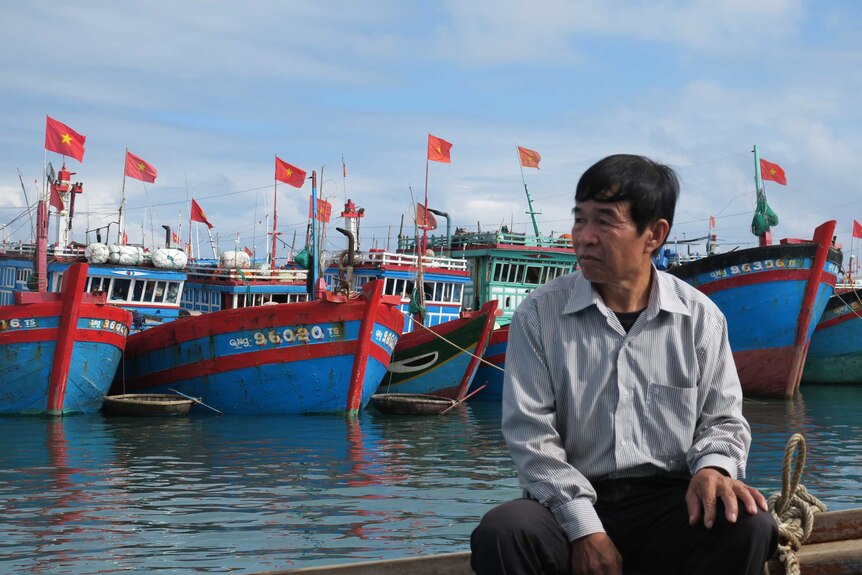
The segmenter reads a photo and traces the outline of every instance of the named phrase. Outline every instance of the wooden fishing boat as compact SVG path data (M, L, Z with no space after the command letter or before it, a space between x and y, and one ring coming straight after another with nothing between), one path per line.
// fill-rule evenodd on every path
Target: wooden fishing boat
M68 268L64 275L61 293L35 292L15 292L15 304L0 307L0 371L3 375L0 385L0 414L64 415L74 413L90 413L98 411L114 376L127 340L132 318L130 312L105 304L105 295L84 294L88 265L80 262Z
M195 402L193 399L189 399L173 394L122 394L105 396L102 409L107 415L142 416L165 416L188 415Z
M862 383L862 288L853 288L831 296L812 336L802 376L802 383L808 384L829 383Z
M367 404L385 373L404 322L403 316L383 294L381 282L370 282L359 297L328 293L313 301L222 310L185 318L150 328L129 337L120 377L114 382L112 393L162 393L174 389L184 395L207 398L207 403L223 413L256 414L355 413Z
M497 301L493 300L484 304L479 310L462 312L460 317L429 328L420 328L402 335L395 349L387 374L378 389L377 394L424 394L459 400L466 396L479 366L481 357L485 352L495 320Z
M810 537L797 553L802 575L854 575L862 572L862 509L815 513L814 527ZM354 563L264 572L256 575L399 575L406 573L413 575L471 575L470 552L456 552L436 555ZM774 560L769 563L770 573L784 573L781 565Z
M672 268L668 271L707 294L727 318L729 340L744 394L750 396L792 397L798 390L811 335L833 292L841 261L841 252L831 245L835 224L834 219L816 228L812 241L783 240L777 245L768 245L709 256Z
M458 405L458 401L454 399L432 395L408 393L376 393L371 398L371 405L380 412L388 414L407 415L438 415Z

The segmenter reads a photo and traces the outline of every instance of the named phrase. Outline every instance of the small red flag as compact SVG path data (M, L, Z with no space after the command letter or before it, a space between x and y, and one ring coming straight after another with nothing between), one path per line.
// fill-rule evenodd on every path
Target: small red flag
M172 232L172 240L173 244L177 245L181 245L182 242L180 237L176 232Z
M451 150L452 144L442 139L429 134L428 137L428 160L445 163L451 163L450 150Z
M208 220L205 213L198 203L193 199L192 199L190 215L190 220L193 221L203 223L207 225L210 230L213 226Z
M309 201L309 217L325 223L329 223L331 215L332 209L331 203L324 199L317 199L317 213L316 218L312 212L312 202L310 196Z
M518 150L520 159L521 166L539 169L539 163L541 160L541 155L536 151L518 146Z
M57 211L61 211L65 209L64 203L55 185L51 186L49 202L51 206L56 207Z
M79 161L83 161L84 152L85 136L79 134L64 124L47 115L46 130L45 149L51 151L74 158Z
M249 257L253 257L253 251L246 246L244 247L244 251Z
M714 216L710 216L709 219L709 229L714 229L716 226L716 221Z
M275 179L298 188L302 187L306 178L306 172L282 160L276 156L275 163Z
M854 219L853 224L853 228L852 233L853 237L859 238L862 239L862 225L858 221Z
M786 185L787 182L784 170L777 164L769 162L761 158L760 160L761 174L761 178L764 180L769 180L774 181L781 185Z
M128 236L126 232L124 230L122 237L122 245L127 245L128 243Z
M417 203L416 214L416 224L420 229L433 230L437 228L437 223L433 213L428 210L425 206Z
M128 151L126 152L125 175L145 182L154 183L157 176L157 169L141 158Z

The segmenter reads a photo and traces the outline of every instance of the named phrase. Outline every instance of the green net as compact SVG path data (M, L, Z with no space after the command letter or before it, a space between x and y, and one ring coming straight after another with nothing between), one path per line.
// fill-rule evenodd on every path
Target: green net
M762 236L774 226L778 224L779 220L777 215L767 203L765 195L762 192L758 194L757 204L751 226L752 233L756 236Z

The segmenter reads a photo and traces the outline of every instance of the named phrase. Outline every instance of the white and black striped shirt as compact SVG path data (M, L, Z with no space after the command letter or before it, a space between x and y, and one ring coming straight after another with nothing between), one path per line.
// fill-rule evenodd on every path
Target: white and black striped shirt
M648 306L627 333L581 272L570 273L534 290L518 308L512 320L505 365L502 431L518 470L519 482L528 494L550 509L571 540L604 530L593 508L597 497L590 481L677 472L693 473L706 466L723 468L734 478L743 478L751 431L741 412L742 392L728 341L726 320L717 307L704 295L678 279L654 269Z

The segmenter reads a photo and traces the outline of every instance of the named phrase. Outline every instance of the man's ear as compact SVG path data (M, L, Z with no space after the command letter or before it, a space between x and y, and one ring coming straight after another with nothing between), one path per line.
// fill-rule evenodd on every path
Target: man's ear
M652 253L662 245L663 245L669 233L670 225L666 219L659 219L648 227L648 235L646 247L646 251Z

